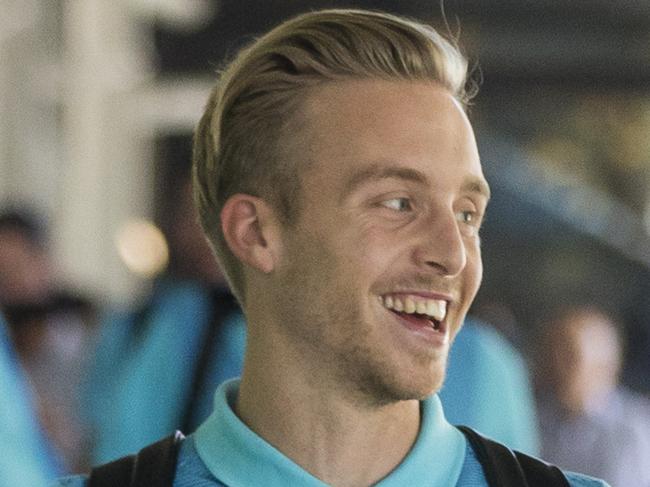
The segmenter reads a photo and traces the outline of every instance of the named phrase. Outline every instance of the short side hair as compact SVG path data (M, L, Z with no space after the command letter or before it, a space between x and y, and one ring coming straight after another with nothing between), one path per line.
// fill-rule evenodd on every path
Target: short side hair
M201 222L234 293L243 304L243 267L225 243L219 215L227 199L238 192L263 198L272 205L287 225L294 221L299 210L297 202L300 190L299 163L291 152L291 144L299 139L300 127L294 127L301 103L311 88L330 81L353 79L372 79L433 81L441 84L465 107L471 96L466 89L467 62L456 46L426 24L384 13L358 10L324 10L300 15L283 23L240 52L220 76L195 133L193 163L195 195Z

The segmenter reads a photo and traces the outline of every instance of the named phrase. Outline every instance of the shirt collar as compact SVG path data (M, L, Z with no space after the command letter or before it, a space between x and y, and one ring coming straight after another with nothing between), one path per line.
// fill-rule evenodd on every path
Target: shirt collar
M327 485L303 469L247 427L234 413L232 408L237 396L239 381L235 379L222 384L216 391L213 414L196 430L195 439L198 455L213 475L228 487L240 487L254 485L264 485L270 487L293 485L308 487L323 487ZM401 487L405 485L419 485L435 487L446 487L456 484L461 472L466 450L466 441L461 432L447 422L438 395L434 395L422 402L422 422L416 442L406 458L386 477L378 483L377 487Z

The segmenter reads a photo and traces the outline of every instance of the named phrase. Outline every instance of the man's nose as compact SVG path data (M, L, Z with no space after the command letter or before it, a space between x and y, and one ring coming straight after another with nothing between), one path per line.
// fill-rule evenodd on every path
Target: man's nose
M459 223L453 211L433 211L421 229L421 239L416 251L417 265L433 268L442 276L451 277L458 275L465 267L467 260L465 244L459 228Z

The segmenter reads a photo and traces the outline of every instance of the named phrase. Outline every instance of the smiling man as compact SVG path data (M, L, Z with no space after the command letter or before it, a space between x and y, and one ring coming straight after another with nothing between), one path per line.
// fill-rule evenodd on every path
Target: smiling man
M240 53L220 77L195 135L195 191L203 225L248 321L248 339L243 376L218 388L213 416L181 444L178 461L170 471L175 486L488 486L601 486L602 482L558 470L447 424L436 392L443 383L449 349L480 285L482 273L479 232L489 198L472 129L464 110L466 62L454 47L428 26L389 15L360 11L338 10L309 13L284 23Z
M295 404L297 414L312 412L321 419L323 410L337 410L340 405L354 406L345 416L355 424L369 419L372 411L377 431L363 430L384 440L392 428L395 455L406 454L418 430L419 400L426 397L441 386L449 347L478 288L481 276L478 230L489 194L482 173L472 132L460 106L446 88L430 81L339 80L315 89L306 98L300 110L306 121L301 136L304 149L297 151L306 166L301 171L296 216L284 225L264 199L244 194L233 195L223 208L225 235L234 253L251 268L245 279L257 288L242 296L250 310L250 364L243 378L238 406L243 418L260 398L257 384L273 382L273 390L286 391L292 400L276 406L284 413ZM277 394L260 402L265 409ZM259 336L251 323L262 322ZM247 398L249 376L254 394ZM349 454L358 454L360 445L354 445ZM311 398L316 404L305 408Z

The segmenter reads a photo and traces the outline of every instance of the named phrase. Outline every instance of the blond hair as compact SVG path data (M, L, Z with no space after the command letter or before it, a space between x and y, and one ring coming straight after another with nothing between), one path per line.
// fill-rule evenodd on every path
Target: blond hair
M262 197L273 206L286 224L293 222L299 210L297 202L300 189L299 162L291 152L291 145L300 129L295 119L309 88L331 81L351 79L373 79L435 81L445 87L465 107L469 97L466 87L467 62L456 47L427 25L385 13L356 10L325 10L300 15L278 26L239 53L221 75L210 97L195 134L193 163L196 200L201 222L235 294L243 304L243 267L225 242L219 215L227 199L237 192Z

